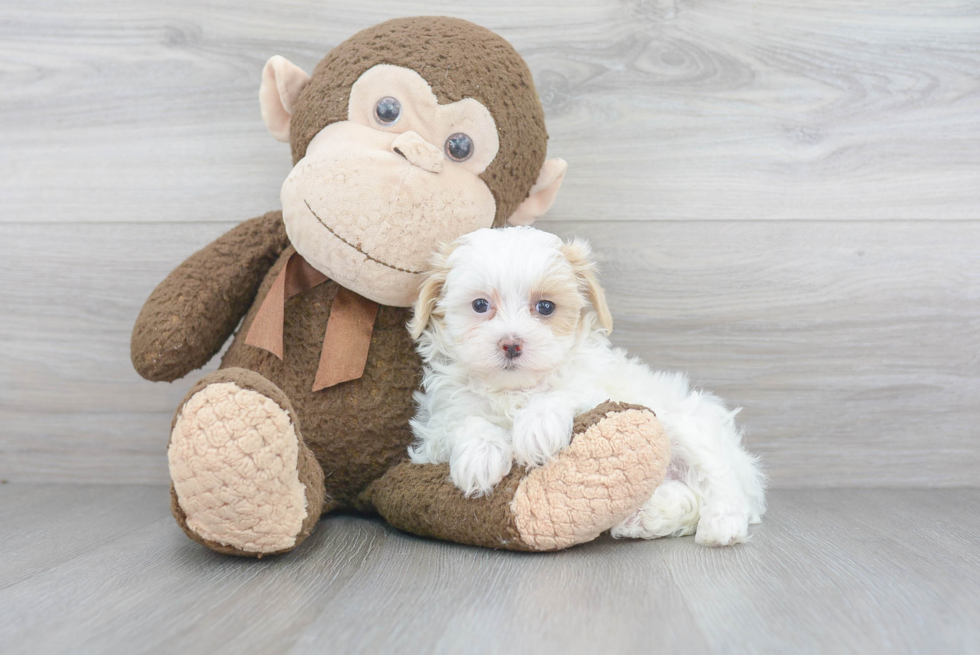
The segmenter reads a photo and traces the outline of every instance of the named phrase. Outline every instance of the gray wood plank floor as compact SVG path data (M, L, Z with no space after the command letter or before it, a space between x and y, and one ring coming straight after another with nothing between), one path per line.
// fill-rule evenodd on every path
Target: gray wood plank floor
M156 486L0 485L0 651L14 653L239 653L520 652L809 653L971 653L980 649L980 489L917 490L781 490L772 493L770 511L747 544L727 549L703 549L690 538L637 542L605 539L561 553L541 555L496 552L413 538L372 519L343 515L322 520L315 535L290 556L255 561L219 556L189 541L169 516L166 488Z

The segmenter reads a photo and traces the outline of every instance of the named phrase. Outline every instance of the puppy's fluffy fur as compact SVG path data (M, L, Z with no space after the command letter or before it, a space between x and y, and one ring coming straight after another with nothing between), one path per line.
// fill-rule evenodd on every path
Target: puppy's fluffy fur
M759 522L765 510L764 479L755 458L746 452L732 412L713 394L692 390L683 374L655 372L609 343L611 319L588 244L581 239L563 243L557 236L528 227L476 230L442 249L423 283L410 328L424 362L423 388L416 396L418 411L411 425L417 440L409 454L418 463L449 462L452 480L470 496L489 493L516 462L531 467L543 465L570 442L574 417L608 399L647 406L655 412L671 439L672 460L667 479L641 509L613 529L613 536L651 538L696 533L697 544L720 546L746 541L749 524Z

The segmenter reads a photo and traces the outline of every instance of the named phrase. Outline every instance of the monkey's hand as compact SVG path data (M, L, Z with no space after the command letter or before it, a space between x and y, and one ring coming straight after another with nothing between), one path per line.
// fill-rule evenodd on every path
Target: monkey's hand
M281 213L277 211L242 223L191 256L164 279L151 294L137 318L131 341L131 356L134 367L141 376L152 381L173 381L206 364L220 349L251 305L264 277L288 244Z

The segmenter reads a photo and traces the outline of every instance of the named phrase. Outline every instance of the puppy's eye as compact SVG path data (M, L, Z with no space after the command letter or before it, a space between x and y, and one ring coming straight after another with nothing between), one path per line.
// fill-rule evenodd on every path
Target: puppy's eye
M485 299L477 299L472 302L472 307L474 311L481 314L487 312L489 308L489 302Z
M445 150L449 157L455 161L460 162L467 160L472 156L474 149L474 145L472 139L467 135L463 133L455 133L447 138L445 145Z
M547 316L553 314L557 306L551 301L544 300L540 301L536 304L536 310L540 315Z
M400 115L401 106L399 101L393 97L388 96L381 99L377 102L375 109L375 117L378 122L383 125L392 125L399 119Z

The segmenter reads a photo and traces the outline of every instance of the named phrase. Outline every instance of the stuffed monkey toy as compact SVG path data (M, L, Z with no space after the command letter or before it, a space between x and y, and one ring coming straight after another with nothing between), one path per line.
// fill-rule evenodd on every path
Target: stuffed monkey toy
M391 20L358 33L333 49L309 75L278 55L265 64L259 96L263 120L274 137L291 145L294 166L281 189L282 209L242 223L181 263L152 293L137 319L131 343L134 368L147 380L172 382L205 365L234 333L219 370L196 382L175 413L168 450L173 515L190 538L220 553L258 557L291 551L310 535L322 515L339 509L378 513L397 528L415 534L486 547L534 551L559 549L594 539L637 509L663 479L669 458L668 442L652 411L608 402L576 419L572 444L549 464L529 470L517 467L487 497L467 498L450 481L447 465L417 465L407 461L414 392L420 383L421 365L406 327L422 274L436 246L478 228L531 223L551 206L565 173L564 160L545 160L547 137L542 109L527 64L502 37L466 21L439 17Z

